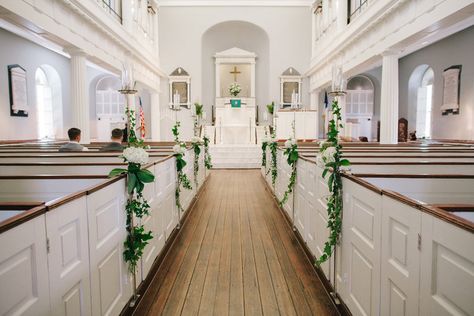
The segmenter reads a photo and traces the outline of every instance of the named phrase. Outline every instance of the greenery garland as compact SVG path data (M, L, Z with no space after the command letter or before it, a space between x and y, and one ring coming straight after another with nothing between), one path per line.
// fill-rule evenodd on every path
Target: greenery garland
M334 100L332 104L333 119L329 122L329 126L327 136L327 141L321 144L320 153L318 157L318 165L324 168L322 175L324 179L328 175L328 186L331 194L327 199L328 222L327 226L330 230L328 239L325 243L322 256L315 261L319 265L329 259L333 253L340 237L342 226L342 216L343 204L341 167L351 165L347 159L341 159L342 155L341 151L342 147L339 142L339 129L344 127L341 123L341 110L337 100Z
M265 168L265 172L266 171L267 163L266 150L268 146L268 141L262 141L261 147L262 149L262 159L261 166Z
M202 140L198 137L194 137L192 141L192 146L194 154L194 165L193 163L194 179L195 186L197 189L198 185L198 181L199 163L199 157L201 152L201 148L200 147L202 143Z
M149 215L150 206L142 194L146 183L150 183L154 181L155 177L148 169L142 169L142 165L148 161L148 154L145 150L144 142L136 137L135 130L135 113L127 107L126 112L130 122L128 145L125 149L121 157L128 163L127 169L120 168L116 168L110 171L109 177L114 177L127 174L127 191L129 196L126 205L126 227L128 234L124 244L124 249L123 253L124 259L128 264L128 268L130 273L134 274L138 263L143 254L143 250L153 237L151 231L145 231L143 224L133 225L133 217L141 219L145 216Z
M192 190L191 182L184 171L184 167L185 167L187 163L184 159L184 157L186 150L186 145L184 142L180 142L179 135L179 131L180 123L179 121L173 126L172 130L173 136L174 134L176 144L173 148L174 152L174 156L176 160L177 182L175 193L175 202L179 212L183 210L180 200L181 186L186 189Z
M289 196L293 191L296 181L297 169L296 167L298 159L298 155L297 142L293 139L289 139L285 144L285 149L284 153L287 157L287 163L291 166L292 170L289 181L288 186L281 201L280 202L280 206L284 207L283 206L288 200Z
M204 161L206 169L210 169L213 167L211 157L209 151L209 146L210 140L206 135L203 137L204 147Z
M267 175L270 171L271 172L272 178L272 184L274 188L275 186L278 173L277 166L277 154L278 142L273 138L271 142L268 145L270 149L271 155L271 165L269 170L268 168Z

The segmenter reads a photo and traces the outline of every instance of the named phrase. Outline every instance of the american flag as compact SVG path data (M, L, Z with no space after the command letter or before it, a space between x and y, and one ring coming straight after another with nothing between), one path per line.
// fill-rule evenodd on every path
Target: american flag
M139 106L140 104L139 113L139 117L140 123L139 127L140 133L141 138L144 139L146 135L145 122L145 117L143 109L141 97L139 97Z

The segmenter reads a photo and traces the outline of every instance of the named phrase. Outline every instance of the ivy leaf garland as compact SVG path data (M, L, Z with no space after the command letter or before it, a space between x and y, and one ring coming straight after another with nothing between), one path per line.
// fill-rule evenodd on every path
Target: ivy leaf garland
M128 234L124 244L124 249L123 253L124 259L128 264L129 273L135 274L136 267L143 254L143 250L153 237L152 231L145 231L143 224L134 225L133 220L134 217L141 219L145 216L149 216L150 206L142 194L146 183L150 183L155 180L155 176L147 169L142 169L142 165L148 161L148 154L145 150L145 146L143 140L137 138L135 132L135 113L127 107L126 113L129 118L130 126L129 144L123 153L122 157L128 165L127 169L121 168L116 168L110 171L109 177L114 177L127 174L127 191L129 196L126 205L126 227Z
M203 137L204 147L204 161L206 169L210 170L213 167L211 157L209 151L209 146L210 140L206 135Z
M200 147L202 143L202 140L198 137L194 137L192 141L192 146L194 154L194 165L193 163L194 179L195 186L197 189L198 185L198 181L199 165L199 157L201 152L201 148Z
M184 167L188 164L185 162L184 157L186 150L186 145L184 142L180 142L179 137L179 131L180 123L179 121L172 127L172 132L175 138L176 143L173 148L174 154L176 161L177 179L177 183L175 193L175 202L179 212L183 210L180 200L181 186L186 189L192 190L191 182L184 171Z
M284 155L287 156L287 162L290 167L291 165L292 171L289 181L288 186L280 203L281 208L288 201L289 195L293 192L296 181L297 169L296 167L298 159L298 152L296 140L290 138L285 144L285 148Z
M335 117L329 122L328 135L327 141L321 144L320 153L318 157L318 163L323 169L322 177L327 178L330 195L327 199L328 222L327 226L330 230L328 239L325 243L322 256L316 260L316 264L320 265L329 259L333 253L337 244L338 244L342 228L342 216L343 204L341 166L350 166L350 162L346 159L342 159L342 155L341 151L342 147L339 142L339 129L344 127L341 123L341 111L337 99L332 102L332 110Z
M262 159L261 166L265 168L265 172L266 171L267 163L266 150L268 146L268 141L262 141L261 147L262 149Z
M267 175L270 171L271 172L272 178L272 184L274 188L275 186L278 173L277 166L277 154L278 142L273 138L271 142L267 145L270 149L271 155L271 165L269 170L268 168Z

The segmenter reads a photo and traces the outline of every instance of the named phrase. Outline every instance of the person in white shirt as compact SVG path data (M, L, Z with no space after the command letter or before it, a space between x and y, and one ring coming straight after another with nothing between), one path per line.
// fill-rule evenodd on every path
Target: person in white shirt
M68 136L70 140L69 142L63 145L59 148L59 152L73 152L84 151L88 151L88 148L83 146L79 143L81 139L81 130L77 128L70 128L68 131Z

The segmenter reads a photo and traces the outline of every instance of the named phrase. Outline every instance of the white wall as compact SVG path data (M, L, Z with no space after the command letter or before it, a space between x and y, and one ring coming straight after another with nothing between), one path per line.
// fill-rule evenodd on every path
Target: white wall
M278 102L280 93L279 76L286 69L291 66L301 72L309 68L311 49L311 11L309 7L169 7L160 7L159 29L161 69L168 74L178 67L182 67L191 75L191 102L198 100L204 102L206 110L209 114L214 97L214 66L212 56L216 52L235 46L258 53L262 51L265 56L257 57L257 69L256 88L257 102L262 113L264 105L274 100ZM203 36L207 30L219 23L232 21L213 31L209 38L205 38L207 46L203 47ZM168 90L167 83L162 83L162 92L160 102L164 106L168 105ZM303 103L309 107L309 100L308 89L306 84L303 88ZM168 135L169 124L162 124L162 135ZM265 54L265 46L263 42L265 32L268 39L268 54ZM192 129L191 125L182 128ZM236 22L247 22L242 25ZM268 68L263 67L267 64Z
M0 54L0 140L18 140L37 139L37 119L36 104L35 81L35 73L38 67L45 64L52 66L58 73L61 79L63 112L63 124L66 131L72 120L71 113L68 109L70 102L70 66L69 59L31 42L10 32L0 28L0 41L1 45ZM7 66L12 64L18 64L26 70L27 74L27 85L28 103L30 110L28 117L18 117L10 116L10 104L9 95L8 72Z
M432 138L439 139L455 139L474 140L474 61L473 57L474 47L474 27L470 27L438 42L417 51L400 59L399 66L400 86L400 117L406 117L409 121L409 131L413 131L416 127L416 102L409 101L408 83L411 75L416 68L420 65L426 64L434 70L433 104L432 115ZM456 115L450 114L445 116L441 115L440 107L442 106L443 92L443 70L453 65L462 65L460 95L460 112Z

